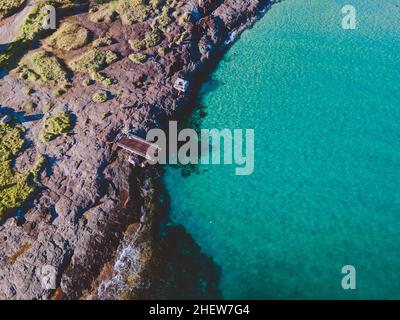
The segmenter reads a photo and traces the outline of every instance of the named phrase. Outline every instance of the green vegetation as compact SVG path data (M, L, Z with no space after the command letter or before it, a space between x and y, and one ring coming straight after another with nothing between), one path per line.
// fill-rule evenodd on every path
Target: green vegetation
M21 173L14 170L11 165L13 159L17 157L23 149L25 142L21 130L11 124L0 124L0 134L2 138L0 141L0 220L4 218L8 212L19 207L25 203L29 197L35 190L32 180L36 181L44 162L44 156L39 156L35 164L32 168Z
M116 80L112 79L108 77L104 73L100 72L92 72L90 75L92 80L95 81L102 83L104 86L108 87L116 83Z
M63 87L59 87L59 88L54 89L52 93L54 95L52 96L58 97L66 93L67 92L67 88Z
M128 41L133 51L134 50L135 52L140 51L146 49L146 42L144 40L134 39Z
M160 47L157 51L159 56L164 56L166 52L165 48L164 47Z
M146 20L148 16L149 12L149 8L145 0L120 0L114 2L114 7L116 12L120 15L122 22L126 25L130 25L136 22L142 22Z
M104 21L108 23L113 20L116 15L119 15L121 19L123 24L128 25L138 22L142 22L146 20L150 12L151 7L147 3L147 1L143 0L115 0L113 1L102 1L98 2L91 7L90 19L94 22L102 22Z
M64 0L43 0L34 5L25 19L21 24L16 37L12 43L8 45L7 49L0 54L0 69L6 69L10 70L15 68L22 56L30 49L31 49L35 41L39 40L50 33L51 31L44 28L43 23L46 12L41 10L46 6L51 5L56 8L58 18L66 13L74 5L74 1ZM2 4L5 0L1 0Z
M87 44L89 40L89 31L81 25L65 22L58 29L58 30L45 40L44 44L49 47L62 50L69 51L81 48Z
M98 91L93 95L92 100L97 103L103 103L107 101L108 100L108 96L107 92L103 91Z
M22 133L19 129L14 127L10 125L6 125L0 124L0 137L1 135L0 144L0 163L11 159L17 155L22 149L25 143L23 138Z
M43 141L48 142L63 134L65 134L69 132L73 129L73 125L70 112L60 112L46 119L44 129L42 133L41 137Z
M41 1L34 6L26 18L22 23L18 32L17 39L30 40L37 40L48 33L49 30L43 27L43 22L47 14L46 10L41 11L45 6L50 5L54 6L60 10L71 8L73 5L73 1L53 0L45 0Z
M3 18L13 14L14 12L24 4L25 0L1 0L0 5L0 20Z
M91 76L91 79L100 82L106 86L110 86L116 82L107 76L103 73L99 71L105 68L118 60L118 56L113 52L109 50L104 50L94 49L87 52L81 56L74 60L69 63L70 68L74 71L82 72L87 73Z
M153 47L161 43L162 40L161 35L161 31L158 29L156 29L151 32L147 34L145 38L145 42L148 48Z
M92 46L96 48L100 47L109 46L112 44L113 44L113 40L105 37L106 38L100 38L93 41Z
M74 60L69 63L70 68L75 71L86 73L91 73L99 71L105 68L118 60L118 56L113 52L109 50L104 50L94 49L85 53L81 56Z
M22 59L18 67L15 71L18 76L22 79L27 79L33 82L46 85L56 85L65 84L68 82L68 78L66 70L58 59L52 53L45 51L40 51L35 53L34 53L27 56Z
M139 64L145 63L147 60L147 56L144 54L140 53L137 53L129 55L129 59L134 63Z

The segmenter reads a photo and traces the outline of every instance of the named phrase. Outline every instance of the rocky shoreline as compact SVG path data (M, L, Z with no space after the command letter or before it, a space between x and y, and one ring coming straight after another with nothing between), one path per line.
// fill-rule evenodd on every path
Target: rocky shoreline
M151 10L140 23L128 24L123 22L123 15L110 17L96 23L88 18L89 2L81 1L79 8L66 16L63 21L79 24L89 30L91 39L111 39L104 47L117 54L118 60L103 68L108 78L115 80L111 86L104 86L104 77L87 87L81 85L87 80L82 72L74 72L67 91L60 96L54 97L54 88L46 85L34 85L33 92L27 97L25 88L30 81L20 79L12 72L0 79L0 112L18 118L25 131L25 139L29 142L20 156L15 160L15 169L20 172L32 166L38 153L45 156L48 163L39 176L36 193L18 210L3 220L0 226L0 299L158 299L179 298L176 294L179 285L187 275L177 274L173 266L162 259L177 259L172 253L166 258L165 253L182 238L189 243L190 239L182 230L169 231L170 237L160 238L160 229L166 218L162 215L166 201L159 182L163 168L151 167L141 168L131 166L127 161L127 154L110 143L119 132L128 131L142 136L151 128L164 126L169 119L178 118L190 112L202 81L209 73L232 41L275 1L259 0L234 0L216 1L201 0L197 1L184 1L172 8L170 12L176 12L161 38L134 58L146 56L144 63L131 63L132 50L129 45L132 38L146 38L153 27L150 23L159 17ZM44 123L49 116L63 110L72 114L74 125L73 134L61 135L51 142L45 143L39 139ZM194 298L218 297L216 286L218 279L216 272L200 271L193 276L207 278L205 289L199 284L187 289ZM40 270L45 264L57 269L57 289L44 290L40 278ZM70 52L53 51L67 64L88 51L87 46ZM173 84L178 77L190 82L190 90L183 94L174 89ZM212 269L212 262L201 255L199 248L192 244L196 259L207 259L207 271ZM105 92L107 101L96 103L92 97L99 91ZM192 13L191 19L182 19L186 11ZM33 107L26 111L26 99L31 101ZM103 12L101 7L93 13Z

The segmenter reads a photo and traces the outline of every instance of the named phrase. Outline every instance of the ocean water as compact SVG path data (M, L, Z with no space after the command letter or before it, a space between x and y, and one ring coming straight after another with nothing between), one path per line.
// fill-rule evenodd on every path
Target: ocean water
M221 270L220 290L225 299L383 299L400 298L400 25L400 0L286 0L275 6L251 29L244 32L203 87L200 102L206 114L199 124L202 128L255 129L255 170L251 176L235 176L234 166L202 165L189 176L183 175L181 169L167 167L164 181L171 198L169 215L174 223L183 225L206 254L212 257ZM357 10L357 29L344 31L341 27L341 8L350 2ZM342 290L343 265L353 265L356 269L357 290Z

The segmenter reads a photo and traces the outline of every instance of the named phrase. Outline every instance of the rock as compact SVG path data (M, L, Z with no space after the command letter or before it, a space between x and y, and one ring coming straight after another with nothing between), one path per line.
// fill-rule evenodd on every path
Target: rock
M256 0L192 0L189 6L196 9L196 19L190 19L184 27L188 34L184 41L176 43L182 32L176 20L169 25L170 31L161 44L165 49L162 55L158 55L160 45L147 49L150 57L146 63L133 65L127 58L132 51L127 40L134 38L142 38L150 28L147 22L124 26L118 18L107 25L103 23L93 24L84 13L66 18L68 22L77 23L91 31L95 40L108 35L115 40L107 49L118 53L120 60L101 71L119 83L106 89L113 93L113 98L105 103L97 104L90 100L95 91L103 88L98 82L85 88L81 85L87 74L75 74L71 87L65 94L54 99L50 88L35 85L34 101L37 105L36 114L45 113L49 101L53 102L50 112L59 112L67 109L75 116L73 132L46 143L39 139L44 123L43 119L34 114L24 117L23 125L27 130L26 138L31 145L16 163L20 169L30 166L36 154L45 154L48 160L46 170L41 174L35 197L21 209L23 222L20 227L12 217L0 225L0 299L48 299L55 295L63 299L77 299L85 295L95 298L117 298L112 292L122 293L119 287L98 296L96 284L103 283L97 279L107 262L114 268L115 257L123 253L124 248L129 248L134 264L126 267L130 272L134 283L146 292L156 278L147 279L141 272L141 265L147 261L152 244L146 235L157 227L158 219L144 216L146 210L142 210L144 199L143 186L146 182L148 173L156 168L135 168L127 163L127 154L112 144L113 139L126 128L138 134L144 134L151 128L165 125L165 121L183 108L190 100L189 92L178 93L174 88L174 80L178 77L193 81L203 74L215 52L222 52L229 32L236 31L247 25L266 1ZM1 78L0 104L22 119L25 97L23 90L26 80L17 79L12 73ZM50 266L57 270L56 283L58 290L44 288L39 270L45 266ZM82 53L86 49L78 49L73 54L65 53L68 58ZM135 232L125 233L130 225L135 225ZM116 94L119 89L122 93L120 98Z

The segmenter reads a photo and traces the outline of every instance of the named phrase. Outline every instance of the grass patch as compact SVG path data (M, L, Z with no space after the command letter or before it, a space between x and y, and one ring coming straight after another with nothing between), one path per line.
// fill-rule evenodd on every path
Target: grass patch
M104 85L108 87L115 83L115 80L108 77L100 71L118 60L118 56L113 52L109 50L104 50L94 49L87 52L81 56L74 60L69 63L70 68L74 71L81 72L89 74L92 80L100 82Z
M103 91L97 91L93 96L92 98L93 102L99 103L103 103L107 101L108 100L108 96L107 92Z
M23 205L34 192L35 190L34 183L37 179L44 162L44 156L39 156L36 162L32 168L21 173L15 171L12 167L12 160L18 156L24 147L25 141L23 137L23 132L18 128L10 124L4 125L0 124L0 134L2 138L0 141L0 221L11 211Z
M33 82L46 85L56 85L64 84L68 83L68 75L66 70L63 65L58 58L51 53L46 51L40 51L29 55L23 58L15 72L21 79L27 79Z
M144 54L140 53L137 53L129 55L129 59L134 63L139 64L145 63L147 60L147 56Z
M24 4L25 0L1 0L0 5L0 20L4 18L5 17L12 15L14 13Z
M142 22L146 20L149 15L151 8L148 4L146 0L117 0L113 1L103 1L97 2L91 6L91 11L89 17L91 21L96 22L105 22L109 23L118 15L119 15L123 24L128 25L132 25L133 23Z
M105 74L102 72L93 72L89 75L91 76L91 80L96 81L101 83L105 86L108 87L116 83L116 81L115 80L110 78Z
M0 137L1 135L0 144L0 162L3 162L9 160L18 155L24 146L25 142L23 138L22 133L19 129L14 127L10 125L6 125L0 124Z
M18 32L17 39L30 40L37 40L47 34L52 30L48 30L43 26L43 22L47 15L46 11L41 9L48 5L54 6L57 10L58 8L57 13L61 13L73 7L75 1L57 0L44 0L36 4L22 23Z
M131 48L136 52L141 51L146 49L146 42L143 40L136 39L133 39L128 41L128 44L129 42Z
M59 136L60 136L69 132L73 129L73 125L70 112L60 112L46 119L44 128L42 132L41 137L43 141L48 142L54 139Z
M93 41L92 46L96 48L100 47L109 46L113 44L113 40L109 38L103 37L105 38L100 38Z
M113 52L109 50L104 50L94 49L85 53L81 56L77 58L69 63L70 68L74 71L80 72L87 73L97 72L105 68L118 60L118 56Z
M74 6L74 1L60 0L42 0L34 6L21 24L16 37L12 43L8 45L7 49L0 54L0 70L5 69L10 70L16 67L19 61L27 51L31 49L35 42L52 32L52 30L48 30L43 27L43 22L46 13L40 11L47 5L51 5L55 7L57 11L57 17L58 19L69 11ZM1 0L2 4L5 0Z
M150 32L148 33L145 38L145 42L148 48L150 48L156 46L161 43L162 39L162 32L158 29L157 28Z
M77 24L65 22L58 29L58 30L45 40L44 44L49 47L62 50L67 51L75 50L83 47L88 43L90 34L88 30L82 26Z

